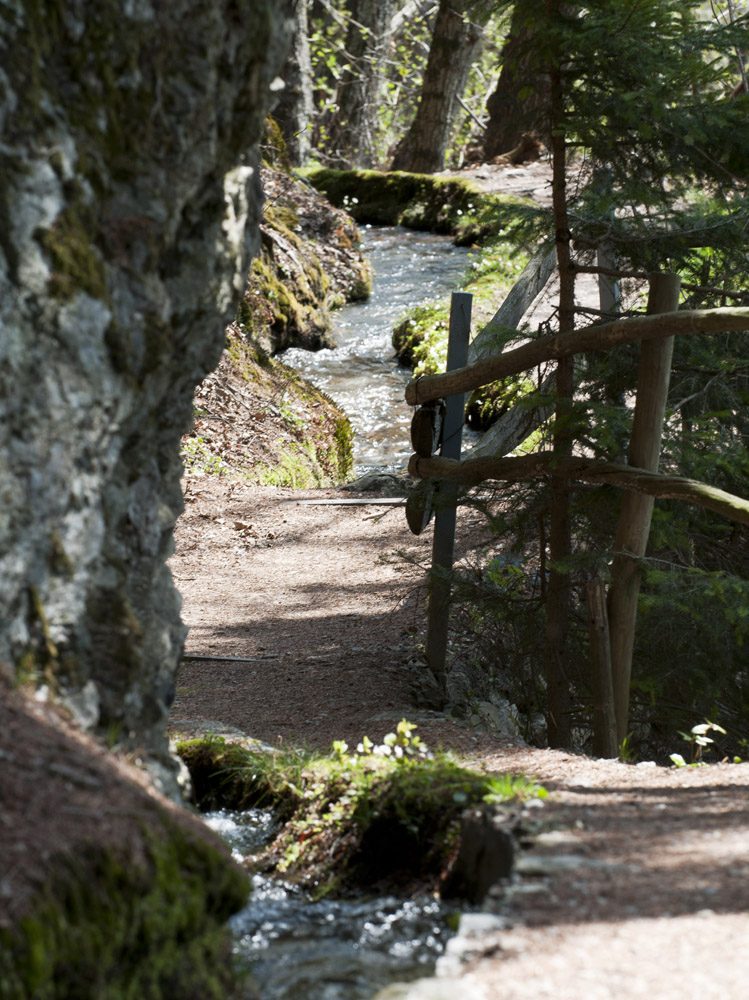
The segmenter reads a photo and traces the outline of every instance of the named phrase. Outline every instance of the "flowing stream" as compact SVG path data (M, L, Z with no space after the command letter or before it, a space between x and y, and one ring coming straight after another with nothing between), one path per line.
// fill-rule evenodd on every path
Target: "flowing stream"
M356 473L360 475L374 469L397 471L405 466L411 453L409 433L411 411L404 399L404 389L411 376L410 370L399 367L394 357L391 339L392 329L407 308L435 297L447 295L455 289L468 264L467 249L455 247L446 236L390 227L363 227L362 248L374 267L373 293L367 301L346 306L335 315L336 348L313 353L292 348L282 355L284 360L338 402L350 418L354 433Z
M254 875L252 893L248 906L229 921L239 957L252 965L252 975L264 1000L369 1000L383 987L397 981L407 981L430 975L452 932L448 926L451 910L432 896L405 900L391 896L311 901L300 890ZM271 814L263 810L255 809L240 813L223 810L206 816L207 823L228 842L236 859L259 851L273 833Z
M309 900L303 892L256 875L249 905L232 919L231 926L240 956L252 965L252 973L264 1000L369 1000L386 985L430 975L452 932L449 927L452 910L432 897L405 900L392 897ZM335 332L338 348L312 353L292 348L282 358L338 402L350 418L354 432L356 472L360 475L371 470L401 471L411 453L409 433L411 411L404 400L404 389L412 374L396 364L391 343L392 329L407 308L456 289L467 264L467 250L453 246L448 237L390 227L362 229L362 247L374 267L374 285L370 300L345 307L336 315ZM243 813L217 812L206 818L209 824L228 841L237 859L258 851L272 834L272 822L267 812L252 810Z

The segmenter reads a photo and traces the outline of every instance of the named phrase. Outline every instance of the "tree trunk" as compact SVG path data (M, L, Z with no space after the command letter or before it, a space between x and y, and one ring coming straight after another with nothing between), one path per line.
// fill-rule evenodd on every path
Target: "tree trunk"
M639 562L646 550L654 502L652 497L627 493L622 499L621 511L615 539L615 555L611 570L612 581L609 594L609 623L611 638L611 657L618 740L619 744L627 737L632 659L640 578ZM668 337L657 340L642 342L637 395L628 459L631 466L654 472L658 470L662 431L669 386L674 339ZM677 311L681 281L677 275L655 274L651 279L648 313L655 314Z
M551 141L548 112L549 106L549 83L539 72L532 44L533 33L526 25L527 13L519 3L513 13L509 34L501 52L501 70L496 88L489 98L486 106L490 117L484 134L484 154L487 161L516 148L524 134L534 134L548 147Z
M570 693L567 642L569 623L570 587L569 575L561 566L571 553L571 535L568 478L561 473L551 476L549 547L550 569L547 590L545 656L548 707L548 731L550 747L567 747L571 746ZM570 237L566 196L566 146L564 105L560 61L552 59L549 69L550 91L552 171L552 196L558 269L560 285L558 310L560 333L574 329L574 292L575 274L570 265ZM559 360L556 371L557 398L553 438L553 452L558 459L572 455L573 431L571 424L574 383L574 356ZM547 16L553 18L559 14L559 0L547 0Z
M488 16L488 5L480 0L440 0L418 110L410 128L397 147L390 169L426 173L432 173L443 169L451 128L458 106L457 98L461 96L465 88L472 62L481 42L482 32L481 27Z
M595 757L612 758L618 756L618 747L612 681L610 637L607 609L605 584L599 576L588 582L586 590L586 602L588 614L589 653L593 710L593 753Z
M294 7L295 29L293 45L281 76L286 84L274 112L274 116L285 139L290 162L297 167L303 165L309 153L310 145L310 132L313 115L312 82L312 70L309 47L307 5L306 0L295 0Z
M330 125L325 159L333 166L368 168L377 164L377 125L380 95L383 81L382 63L388 44L394 0L351 0L350 7L351 16L345 43L345 57L348 63L338 83L335 115Z

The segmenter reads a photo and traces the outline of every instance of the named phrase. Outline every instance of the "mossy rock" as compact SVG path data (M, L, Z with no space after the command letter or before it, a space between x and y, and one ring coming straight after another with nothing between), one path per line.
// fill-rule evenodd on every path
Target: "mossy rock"
M361 888L437 889L457 849L461 816L465 809L492 800L492 779L465 768L447 754L421 756L417 739L402 736L401 727L415 728L404 722L372 753L348 755L346 744L335 744L331 756L273 753L262 754L213 736L178 744L177 748L191 772L202 805L233 807L260 802L274 810L283 822L273 842L256 863L261 870L274 871L314 891L315 895ZM531 782L508 780L508 798L540 791ZM402 757L380 753L390 740L390 751L400 746Z
M349 212L357 222L384 225L400 225L419 230L426 230L454 235L457 245L470 245L491 239L498 229L497 210L506 211L509 206L528 204L525 200L511 196L485 193L467 179L402 172L385 172L370 170L339 170L311 166L301 171L302 175L333 203Z
M0 1000L182 1000L223 1000L234 995L235 975L226 920L245 905L251 887L246 874L232 859L226 846L195 816L158 796L143 774L69 727L68 719L51 704L36 701L31 692L7 686L0 677L0 756L3 760L4 808L8 821L0 835L3 886L6 892L0 914Z
M101 844L91 844L86 853L68 859L16 929L0 928L0 999L5 1000L135 1000L146 996L155 1000L224 1000L238 986L225 921L245 904L250 889L247 877L213 848L173 827L160 830L144 827L145 850L137 861Z
M349 419L332 399L293 369L255 345L234 324L227 330L225 351L216 372L209 375L198 389L193 431L182 439L182 457L189 475L224 475L266 485L304 489L341 485L353 476L353 435ZM252 434L248 434L247 421L251 412Z
M508 377L483 386L471 393L466 404L465 417L467 425L473 430L482 431L487 429L501 417L524 398L529 397L535 392L535 387L531 381L521 375Z
M446 298L420 304L409 309L400 319L393 331L392 342L399 364L413 369L416 375L431 374L445 370L449 327L450 299ZM464 279L461 283L461 290L472 294L472 328L475 333L492 318L527 262L527 255L506 243L497 240L469 255L469 263ZM494 401L493 390L481 387L474 395L473 411L483 428L498 416L498 409L484 405L489 397Z
M359 251L359 232L351 216L333 206L318 192L285 169L272 169L266 163L261 172L267 197L260 225L262 244L260 254L253 260L245 293L237 314L237 321L245 333L255 344L272 355L293 346L314 350L332 346L332 313L348 301L359 301L368 297L372 286L371 267Z

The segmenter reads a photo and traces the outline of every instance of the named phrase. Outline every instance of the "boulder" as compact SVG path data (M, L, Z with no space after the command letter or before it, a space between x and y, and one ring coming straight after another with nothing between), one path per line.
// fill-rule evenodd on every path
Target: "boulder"
M28 680L67 705L83 725L124 749L142 748L161 769L162 785L177 794L164 731L185 631L180 618L180 600L166 565L175 520L181 510L179 440L191 422L193 386L219 361L225 329L245 288L250 258L259 246L257 225L262 203L256 148L286 50L291 0L169 0L63 0L41 5L33 0L12 0L0 9L0 660L16 682Z
M492 887L502 878L509 878L512 873L514 857L514 838L505 818L497 814L489 805L467 810L461 816L460 846L458 855L446 878L442 888L442 898L462 898L476 904L481 903Z

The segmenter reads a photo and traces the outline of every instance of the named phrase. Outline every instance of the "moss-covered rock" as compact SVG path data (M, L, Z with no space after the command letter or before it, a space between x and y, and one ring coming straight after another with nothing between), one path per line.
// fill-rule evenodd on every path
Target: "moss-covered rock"
M300 172L335 205L345 208L357 222L384 225L402 225L410 228L452 234L458 246L485 242L497 233L497 209L526 202L513 196L485 193L468 180L461 178L402 172L385 172L370 170L339 170L312 166Z
M225 742L216 736L178 743L178 750L191 772L201 807L244 807L258 802L276 810L282 823L271 846L254 864L263 870L273 870L320 893L366 887L413 889L417 886L437 888L457 852L461 816L465 809L485 802L496 806L545 792L529 780L508 778L496 779L464 768L449 755L429 753L412 733L416 727L404 721L376 747L365 738L356 754L349 754L346 744L334 743L330 756L279 753Z
M332 312L346 302L368 298L372 281L371 268L359 250L359 232L350 215L334 207L321 195L288 173L266 166L261 171L267 198L260 225L262 241L261 252L253 261L246 290L237 317L240 327L255 344L271 355L292 346L313 350L332 346Z
M400 364L413 368L416 375L428 374L444 370L446 363L450 305L449 299L442 299L415 306L406 312L393 330L392 343ZM498 240L473 253L461 290L473 294L472 329L477 332L494 314L527 262L527 255ZM533 386L526 378L518 376L482 387L471 394L466 409L469 424L474 430L486 429L525 392L532 391Z
M143 997L168 1000L225 1000L237 985L226 920L244 904L250 888L246 876L230 866L217 847L213 848L166 824L162 829L144 828L139 858L97 842L81 846L73 859L60 858L52 880L14 930L0 928L0 997L4 1000L57 1000L64 997L79 1000L131 1000Z
M0 1000L213 1000L231 997L237 982L226 921L247 902L249 881L218 838L196 817L160 797L143 773L121 758L116 758L73 729L62 714L22 690L11 690L0 678L0 759L3 765L3 822L0 826L0 900Z

